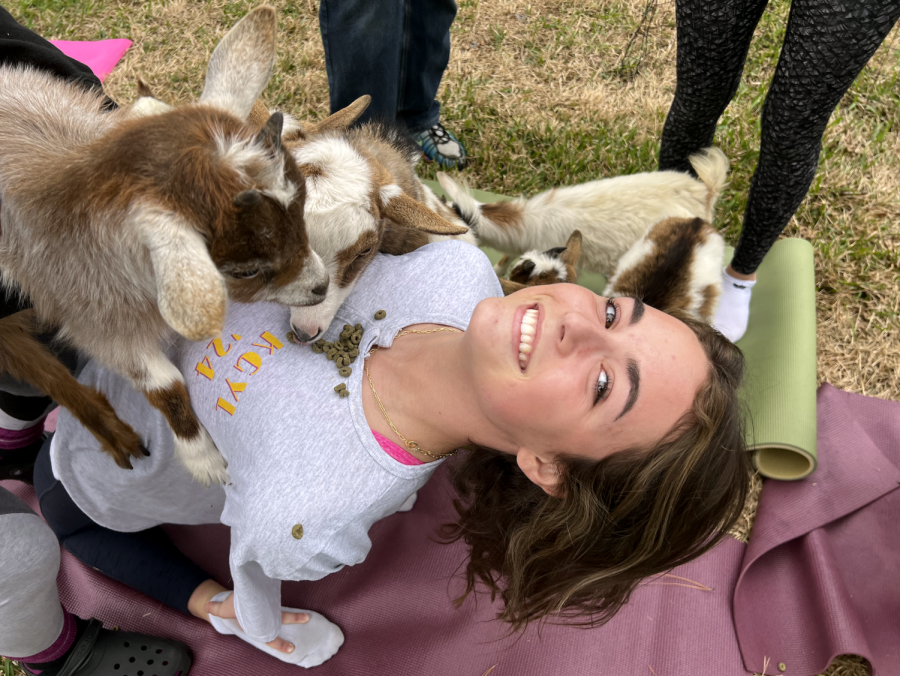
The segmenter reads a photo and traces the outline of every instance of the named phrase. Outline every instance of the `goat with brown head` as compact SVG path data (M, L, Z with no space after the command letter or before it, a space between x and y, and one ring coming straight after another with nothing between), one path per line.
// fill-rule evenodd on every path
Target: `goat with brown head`
M311 251L303 220L305 186L299 167L281 145L282 116L273 114L260 132L244 122L269 78L275 51L275 11L263 6L246 15L219 43L210 61L204 90L199 103L144 116L131 109L100 113L100 96L33 70L0 66L0 185L3 191L0 266L5 284L21 286L41 319L59 327L63 336L84 351L130 379L167 418L176 436L176 454L200 482L225 481L225 463L190 407L183 377L162 351L161 343L171 329L193 341L217 337L223 325L228 297L241 301L270 301L297 307L322 301L328 289L328 275L320 258ZM110 449L124 465L133 449Z
M411 168L418 160L420 153L402 131L377 124L369 124L353 129L347 129L365 109L370 97L364 97L319 124L299 126L288 144L306 179L307 193L305 217L312 247L323 258L332 280L326 300L315 307L292 307L291 322L295 334L303 341L312 341L327 329L338 309L353 289L360 275L377 252L385 250L386 242L394 245L393 254L404 253L440 237L468 236L468 228L460 222L451 222L437 213L426 200L421 183Z
M509 256L505 254L495 267L506 295L525 287L566 282L577 283L577 266L581 254L582 236L580 231L576 230L569 236L566 246L553 248L546 251L531 251L524 253L509 271L508 280L501 277L509 264Z

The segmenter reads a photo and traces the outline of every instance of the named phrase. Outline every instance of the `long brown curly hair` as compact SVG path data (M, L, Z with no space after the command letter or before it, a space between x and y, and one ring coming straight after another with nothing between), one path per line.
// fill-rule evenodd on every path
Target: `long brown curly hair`
M652 448L629 448L598 461L572 456L559 456L559 497L549 496L521 472L514 456L481 447L464 454L451 466L451 480L459 496L454 502L459 519L440 530L444 543L463 539L471 551L465 572L466 590L456 603L460 604L481 583L505 604L499 618L509 623L514 631L549 615L580 625L595 626L607 622L625 604L640 581L694 559L715 545L739 517L749 488L750 462L745 450L741 410L737 390L743 377L744 361L740 350L708 325L675 314L696 333L709 361L709 375L695 396L691 410Z

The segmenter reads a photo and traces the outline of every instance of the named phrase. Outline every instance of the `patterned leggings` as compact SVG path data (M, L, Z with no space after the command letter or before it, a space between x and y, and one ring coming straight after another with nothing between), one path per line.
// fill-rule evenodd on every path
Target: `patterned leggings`
M753 274L800 204L815 176L823 132L836 105L887 35L900 15L900 0L793 0L780 57L762 111L760 155L750 188L742 233L731 265L738 273ZM768 0L676 0L677 44L677 90L663 129L659 168L692 172L687 159L690 154L711 145L718 120L737 91L752 36Z

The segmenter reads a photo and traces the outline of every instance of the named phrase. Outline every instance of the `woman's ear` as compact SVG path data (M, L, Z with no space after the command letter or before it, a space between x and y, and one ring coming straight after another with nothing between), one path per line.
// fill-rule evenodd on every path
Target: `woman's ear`
M522 448L516 453L517 464L528 479L545 491L548 495L557 496L559 488L559 473L555 462L547 458L543 458L526 449Z

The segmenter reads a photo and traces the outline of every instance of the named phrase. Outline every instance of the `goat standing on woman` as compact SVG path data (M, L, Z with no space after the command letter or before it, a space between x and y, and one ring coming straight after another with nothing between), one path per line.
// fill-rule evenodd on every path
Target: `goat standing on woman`
M60 329L61 337L127 378L163 413L176 435L176 454L199 482L227 481L226 464L191 408L183 376L167 357L162 344L173 330L191 341L217 339L223 325L228 297L241 302L268 301L297 307L322 301L329 281L321 259L310 249L303 221L305 185L295 161L281 148L282 115L274 114L259 134L243 122L268 81L274 59L276 17L272 7L260 7L248 14L221 41L210 60L205 87L199 103L147 117L134 116L126 109L102 113L103 96L29 68L0 66L0 268L5 286L29 296L39 319ZM100 439L121 467L144 453L133 437L115 445Z

